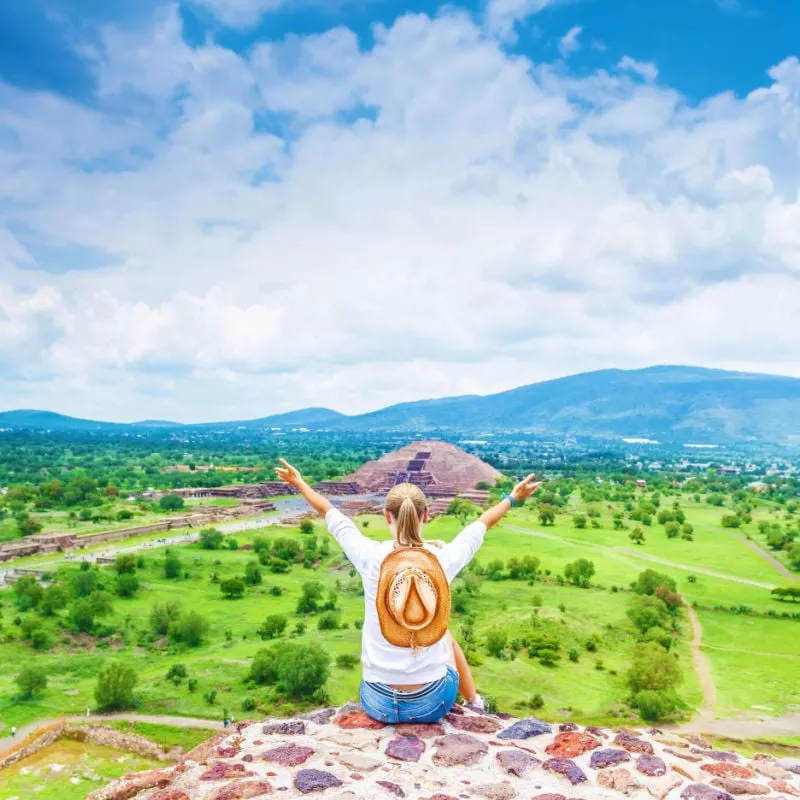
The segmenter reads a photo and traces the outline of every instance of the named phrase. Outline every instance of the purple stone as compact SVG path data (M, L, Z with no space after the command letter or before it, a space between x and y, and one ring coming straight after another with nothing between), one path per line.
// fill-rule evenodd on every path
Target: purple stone
M542 765L540 761L522 750L508 750L506 751L500 751L496 753L497 760L506 772L520 778L525 777L530 771Z
M592 752L590 760L590 767L593 769L602 769L628 761L632 758L629 753L623 750L615 749L601 749Z
M691 752L716 761L738 763L739 759L735 753L727 751L715 750L708 750L697 748L693 748Z
M660 758L654 755L646 754L641 754L638 758L636 764L637 770L642 773L649 776L656 777L666 775L667 769L665 762Z
M386 755L398 760L409 762L417 762L425 751L425 743L417 737L398 737L390 741L386 749Z
M304 794L336 787L343 785L341 780L331 773L315 769L304 769L297 772L294 782L295 789Z
M290 721L278 722L265 725L261 728L263 733L269 735L304 735L306 731L304 722L300 720L292 720Z
M261 757L265 760L279 764L283 766L296 766L305 762L314 752L313 748L291 744L287 744L264 752Z
M253 755L249 753L246 753L242 758L243 761L249 763L253 761Z
M733 797L728 793L701 783L694 783L686 786L680 795L683 800L733 800Z
M376 783L388 791L401 798L405 798L406 797L405 793L402 788L398 785L389 781L377 781Z
M577 724L572 722L567 723L563 723L559 725L559 732L573 732L578 730Z
M498 734L496 738L503 739L526 739L540 735L551 733L551 726L548 724L534 717L530 717L517 722Z
M564 758L553 758L544 762L544 768L550 771L562 775L568 779L573 786L588 781L587 777L583 772L572 760Z
M300 716L301 719L313 722L320 725L329 723L330 721L337 712L337 708L327 708L306 713Z

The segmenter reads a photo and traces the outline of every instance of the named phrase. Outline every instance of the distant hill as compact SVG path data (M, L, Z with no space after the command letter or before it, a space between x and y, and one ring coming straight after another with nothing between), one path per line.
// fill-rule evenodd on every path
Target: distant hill
M517 431L543 435L569 435L611 438L651 438L667 443L733 443L758 442L800 446L800 379L787 377L680 366L661 366L635 370L601 370L538 383L487 396L466 396L401 403L363 415L347 416L326 408L311 408L247 421L207 423L200 426L178 426L186 428L258 430L275 427L303 427L317 430L467 433ZM15 411L0 413L0 427L32 428L58 430L111 430L138 427L168 427L174 423L151 422L123 425L82 420L42 411Z

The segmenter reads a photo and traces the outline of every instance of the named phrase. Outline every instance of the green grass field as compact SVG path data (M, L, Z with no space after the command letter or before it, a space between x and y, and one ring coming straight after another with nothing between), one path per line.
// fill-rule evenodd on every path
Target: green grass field
M493 628L503 628L511 638L537 630L559 639L562 656L556 667L545 667L522 651L515 660L501 660L486 655L474 669L480 691L497 699L501 709L521 713L531 696L541 694L545 705L538 713L553 720L567 715L578 722L606 724L620 722L626 693L624 677L635 642L625 616L631 593L623 590L647 567L673 576L686 601L700 605L705 640L719 695L718 716L737 716L761 705L777 716L796 703L800 621L735 615L714 607L746 606L758 612L793 610L771 598L768 587L787 583L768 562L718 525L723 510L685 502L686 514L695 529L694 542L666 538L662 525L645 528L645 545L632 545L626 531L613 531L611 509L603 505L599 529L576 529L566 515L544 529L532 510L514 510L501 526L489 532L479 556L480 563L532 554L550 574L530 587L526 581L482 581L480 595L471 602L478 642ZM179 548L188 579L164 580L158 567L164 551L156 548L144 551L146 566L138 572L144 588L132 599L115 598L114 614L106 620L125 636L98 643L81 636L36 657L49 673L49 687L32 701L18 702L13 678L32 655L28 645L15 641L0 644L5 669L0 676L0 716L9 725L83 711L93 704L94 675L105 660L118 657L133 665L139 673L138 710L219 719L226 708L241 719L260 716L264 711L241 712L242 699L251 696L264 701L265 691L248 689L243 682L254 652L267 645L255 633L265 616L279 612L290 616L289 636L295 624L294 610L303 583L314 578L333 588L339 579L346 588L352 581L345 567L336 568L338 548L331 540L331 561L312 571L297 565L284 576L264 572L264 584L248 589L243 600L225 600L210 578L215 570L222 579L242 574L255 554L240 550L202 551L196 544ZM170 598L181 601L186 609L198 609L211 622L207 644L197 650L157 649L136 642L147 627L152 603ZM296 640L321 643L333 656L360 653L360 634L354 624L363 617L363 597L344 590L338 596L343 630L318 632L314 615L307 618L308 630ZM702 694L691 664L688 626L685 622L678 647L684 676L681 695L689 710L700 706ZM597 589L580 589L555 582L567 563L583 556L595 562ZM326 689L333 703L356 698L360 670L333 667ZM267 527L234 534L241 546L256 536L305 538L297 529ZM450 540L461 527L455 518L439 518L425 528L427 538ZM197 691L190 692L185 681L177 687L164 678L169 666L181 662L198 682ZM388 536L381 517L368 517L358 520L366 534L376 539ZM1 593L4 626L8 629L13 613L8 590ZM596 653L585 650L585 641L595 633L601 640ZM213 688L219 692L213 707L202 696ZM566 654L573 646L581 653L577 664L567 659ZM450 627L458 634L464 619L455 614ZM274 583L286 589L280 598L268 593ZM541 603L538 622L533 621L535 596ZM317 522L317 536L325 535L323 523Z

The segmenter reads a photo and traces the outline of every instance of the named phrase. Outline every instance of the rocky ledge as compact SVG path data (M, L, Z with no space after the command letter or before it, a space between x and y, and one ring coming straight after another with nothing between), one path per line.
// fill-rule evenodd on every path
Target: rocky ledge
M699 737L664 734L657 730L583 728L571 723L553 726L535 718L518 720L504 716L476 715L457 707L442 724L384 726L368 718L358 705L351 704L339 709L319 710L295 719L242 723L198 746L173 767L129 775L89 795L86 800L237 800L275 795L286 797L318 795L324 798L404 798L432 800L532 798L536 800L569 800L619 797L694 800L733 800L741 795L788 800L800 797L800 761L759 754L749 760L729 751L716 750Z

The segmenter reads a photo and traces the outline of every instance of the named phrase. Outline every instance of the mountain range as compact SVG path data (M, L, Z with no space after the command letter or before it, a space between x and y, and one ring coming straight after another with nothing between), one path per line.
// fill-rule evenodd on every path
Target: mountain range
M250 420L187 425L152 419L134 423L108 423L69 417L46 411L17 410L0 413L0 428L81 432L186 429L222 431L297 428L360 432L435 432L479 433L516 431L547 436L582 436L606 438L647 438L669 443L706 443L727 444L753 442L800 446L800 378L719 370L687 366L658 366L634 370L605 369L541 382L486 396L471 395L401 403L361 415L345 415L327 408L311 408Z

